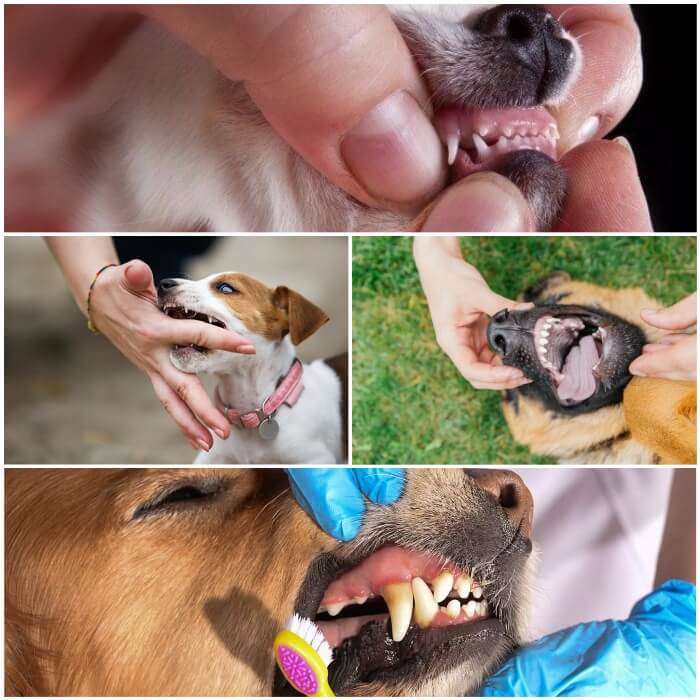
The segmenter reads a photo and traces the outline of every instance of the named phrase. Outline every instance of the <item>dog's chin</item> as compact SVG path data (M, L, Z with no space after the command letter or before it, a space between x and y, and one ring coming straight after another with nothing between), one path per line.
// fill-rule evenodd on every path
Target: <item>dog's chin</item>
M186 373L194 374L209 371L211 364L211 351L204 348L198 348L194 346L177 346L170 350L170 358L173 365L179 370Z

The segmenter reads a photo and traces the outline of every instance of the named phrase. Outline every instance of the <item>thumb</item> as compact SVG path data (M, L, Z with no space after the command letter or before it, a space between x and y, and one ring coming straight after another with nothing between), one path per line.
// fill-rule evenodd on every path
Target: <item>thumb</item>
M124 266L123 271L124 285L130 291L137 294L147 293L155 296L155 289L152 271L146 263L140 260L136 259L129 262Z
M654 310L650 309L644 309L641 313L642 319L651 325L666 330L675 330L684 329L696 323L697 319L697 294L694 293L688 297L665 309Z
M450 188L427 210L417 219L417 230L437 232L522 232L534 230L534 224L528 204L516 186L504 177L492 172L481 172L461 180Z

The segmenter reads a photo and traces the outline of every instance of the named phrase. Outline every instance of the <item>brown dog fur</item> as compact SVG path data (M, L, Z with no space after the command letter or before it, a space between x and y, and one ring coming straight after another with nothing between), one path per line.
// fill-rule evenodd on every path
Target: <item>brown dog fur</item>
M694 406L694 383L692 395L683 383L638 378L631 381L625 392L623 404L608 406L593 412L574 416L558 415L546 409L538 400L520 395L518 399L518 414L507 400L503 402L505 418L516 441L525 444L535 453L552 456L571 463L598 464L650 464L666 461L671 455L685 459L671 459L669 463L696 463L684 461L691 455L686 445L695 444L695 429L694 408L691 418L683 419L675 407L685 407L688 402ZM657 340L664 332L641 321L639 312L645 308L655 308L662 305L639 288L611 289L585 282L573 281L564 273L555 273L547 279L538 295L542 298L557 297L560 303L599 307L641 327L649 342ZM635 427L632 431L629 416L633 417Z
M347 558L389 533L397 544L431 551L437 540L455 542L455 519L473 523L475 533L480 531L474 478L457 469L409 470L403 497L391 508L370 506L360 536L344 546L323 533L294 502L282 471L269 469L137 469L6 469L6 629L6 695L270 695L273 681L272 640L288 618L310 562L321 553L334 549ZM354 694L448 695L463 692L467 683L478 684L486 669L480 659L466 659L462 664L419 682L404 679L391 684L377 682L353 689ZM142 508L164 493L193 482L217 491L206 505L185 501L171 509L144 514ZM526 582L521 583L513 623L521 634L527 602ZM505 647L491 650L490 666L501 660Z

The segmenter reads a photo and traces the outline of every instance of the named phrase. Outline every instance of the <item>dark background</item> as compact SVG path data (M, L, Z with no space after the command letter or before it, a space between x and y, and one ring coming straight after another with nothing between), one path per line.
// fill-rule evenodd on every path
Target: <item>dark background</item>
M636 156L642 182L647 196L655 230L659 232L695 232L697 228L697 167L696 160L697 134L696 5L633 5L633 11L641 31L645 75L640 96L630 113L615 130L611 136L623 135L629 139Z

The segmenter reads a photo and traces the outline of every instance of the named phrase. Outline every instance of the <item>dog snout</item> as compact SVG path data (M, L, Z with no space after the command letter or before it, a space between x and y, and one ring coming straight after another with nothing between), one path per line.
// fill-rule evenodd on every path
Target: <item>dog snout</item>
M490 36L506 40L515 59L539 77L539 99L545 101L559 91L572 70L575 60L575 50L571 41L567 39L558 20L549 12L540 7L523 5L500 5L484 13L477 26L478 30Z
M181 280L173 278L166 278L161 280L158 286L158 295L161 297L172 292L181 284Z
M493 496L504 511L509 521L524 539L528 540L531 534L534 505L531 493L521 478L515 472L504 470L473 470L469 472L478 485Z

